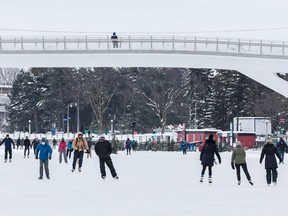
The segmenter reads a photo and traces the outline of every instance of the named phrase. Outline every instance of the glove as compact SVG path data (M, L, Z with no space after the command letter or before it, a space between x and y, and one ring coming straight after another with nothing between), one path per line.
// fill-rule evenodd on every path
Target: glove
M88 154L90 153L90 150L88 149L84 152Z
M231 166L233 170L235 169L234 165L235 164L231 163Z
M49 156L49 160L53 159L51 158L53 157Z
M36 156L35 159L38 160L38 156Z
M15 146L13 146L13 149L15 149Z

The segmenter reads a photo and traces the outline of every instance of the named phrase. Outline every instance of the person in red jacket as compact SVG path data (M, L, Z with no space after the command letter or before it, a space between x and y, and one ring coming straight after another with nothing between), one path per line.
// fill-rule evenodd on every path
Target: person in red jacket
M62 138L59 144L58 153L59 151L59 163L63 162L62 161L62 157L64 157L65 164L66 163L68 163L66 152L66 143L64 139L65 138Z

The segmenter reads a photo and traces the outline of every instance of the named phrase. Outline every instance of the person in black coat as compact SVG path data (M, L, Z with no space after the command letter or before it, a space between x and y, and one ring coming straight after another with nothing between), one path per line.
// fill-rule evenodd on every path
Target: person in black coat
M266 143L263 148L261 153L260 160L260 165L266 155L265 160L266 178L268 186L270 186L271 182L271 172L272 174L272 181L276 186L278 174L277 169L278 167L275 155L277 156L281 164L282 161L279 153L274 145L271 140L272 139L267 139Z
M218 159L220 165L221 163L221 158L217 148L216 143L213 139L213 134L210 134L208 139L206 141L201 151L200 158L202 167L203 165L200 181L202 184L206 168L208 167L209 176L208 181L211 185L212 181L212 167L214 164L214 155L215 153Z
M26 158L26 151L28 151L28 153L27 157L29 158L30 152L30 148L31 144L29 139L27 135L24 141L24 158Z
M106 178L105 164L106 162L106 164L110 170L111 174L113 178L118 179L118 177L112 162L110 155L112 152L113 151L111 143L108 141L104 139L106 138L102 136L95 146L95 151L99 158L100 166L101 178L104 179Z
M276 148L277 148L281 157L282 163L284 163L284 155L287 149L287 145L285 141L284 141L282 137L281 137L278 143L277 144Z
M4 160L6 164L7 160L8 154L9 152L9 160L11 163L12 157L12 144L14 149L15 149L15 144L13 140L9 137L9 134L7 134L5 138L4 138L0 144L0 147L4 142L5 146L5 153Z
M114 31L113 34L111 37L112 42L113 44L113 48L118 48L118 37Z

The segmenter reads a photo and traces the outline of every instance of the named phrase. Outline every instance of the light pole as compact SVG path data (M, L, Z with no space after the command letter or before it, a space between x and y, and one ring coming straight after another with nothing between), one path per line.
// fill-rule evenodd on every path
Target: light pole
M29 138L31 134L31 120L28 120L29 125L28 129L29 133Z
M73 102L69 104L68 103L67 110L67 135L69 139L69 120L70 122L69 109L70 107L75 106L78 104L74 102Z
M266 136L265 140L267 141L268 133L268 125L269 121L266 119L265 123L266 121Z

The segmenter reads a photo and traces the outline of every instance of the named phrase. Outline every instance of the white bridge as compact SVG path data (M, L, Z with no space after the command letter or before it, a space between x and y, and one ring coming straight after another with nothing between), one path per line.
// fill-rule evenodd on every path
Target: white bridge
M281 94L288 98L288 82L278 77L276 73L288 73L288 42L223 38L196 37L177 35L119 35L116 42L118 47L114 49L111 36L103 35L89 36L30 36L8 37L0 37L0 67L164 67L209 68L236 70Z

